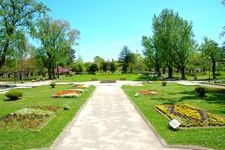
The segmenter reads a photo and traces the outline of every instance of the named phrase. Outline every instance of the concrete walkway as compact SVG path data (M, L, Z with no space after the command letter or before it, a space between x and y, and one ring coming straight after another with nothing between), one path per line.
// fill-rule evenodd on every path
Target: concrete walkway
M120 87L119 85L112 85L102 84L97 86L95 91L93 95L89 100L87 104L81 111L77 117L71 123L53 145L53 149L60 150L114 150L161 150L166 148L162 146L157 138L153 132L148 126L131 103Z

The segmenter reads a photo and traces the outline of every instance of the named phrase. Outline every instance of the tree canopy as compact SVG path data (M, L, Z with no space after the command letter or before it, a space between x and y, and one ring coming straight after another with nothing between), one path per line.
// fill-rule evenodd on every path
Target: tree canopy
M27 31L29 34L29 30L34 27L35 18L36 18L42 14L49 10L45 5L41 3L34 0L0 0L0 70L4 64L6 60L6 58L9 54L9 50L12 46L12 42L14 39L18 39L16 32L20 30Z
M46 18L41 19L37 26L37 28L32 31L32 35L36 38L40 40L41 44L41 45L38 50L37 54L38 56L42 61L44 65L48 70L49 79L51 79L55 78L55 73L54 69L60 64L66 64L67 61L71 59L70 53L71 54L72 45L75 44L75 40L79 38L79 33L81 33L77 30L71 29L68 22L67 21L59 20L53 20L48 17L44 17Z

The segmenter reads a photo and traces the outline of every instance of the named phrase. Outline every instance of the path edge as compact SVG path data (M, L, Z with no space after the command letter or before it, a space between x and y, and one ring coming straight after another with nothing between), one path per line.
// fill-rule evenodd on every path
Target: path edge
M90 94L84 104L82 105L74 116L72 120L69 122L67 124L60 134L59 135L54 141L51 147L47 148L46 150L54 150L55 145L58 145L62 140L65 136L71 127L72 127L73 123L77 121L78 117L81 112L87 105L90 100L93 96L96 90L96 85L94 91ZM44 147L43 150L45 150L45 149ZM42 150L41 148L40 150Z

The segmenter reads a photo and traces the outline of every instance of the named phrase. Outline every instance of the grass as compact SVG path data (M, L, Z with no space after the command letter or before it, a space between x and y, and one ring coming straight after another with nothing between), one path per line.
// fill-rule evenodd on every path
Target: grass
M35 148L50 147L54 141L62 131L69 121L71 121L74 116L81 106L82 106L94 89L94 87L91 87L78 98L49 98L52 94L61 90L69 89L73 85L57 85L56 88L52 88L49 86L44 86L38 87L31 89L22 89L24 94L21 100L15 101L7 101L7 98L2 93L0 96L0 107L1 109L0 114L0 118L10 113L21 109L25 107L38 106L51 106L64 107L65 104L69 105L72 108L68 111L61 111L43 128L37 132L26 130L20 130L0 129L0 149L9 150L14 150L12 149L21 150Z
M123 88L130 98L136 105L155 129L160 136L169 144L174 145L172 144L185 145L196 145L218 149L225 149L225 128L200 128L180 129L176 131L170 130L168 127L168 120L163 116L156 111L153 107L158 104L174 103L175 104L189 104L197 108L200 108L206 111L214 113L219 115L225 118L225 104L224 93L214 91L209 93L208 93L206 97L202 98L197 97L194 91L196 86L186 86L180 85L173 83L168 83L167 86L162 86L161 82L157 82L150 84L146 84L142 87L138 87L124 86ZM140 95L137 97L135 97L135 93L142 90L154 90L158 92L158 94L149 96L144 95Z
M90 81L94 81L99 80L97 81L106 80L122 80L127 79L125 80L139 81L152 80L153 78L147 75L137 74L97 74L95 75L86 74L82 75L76 75L69 77L71 76L61 76L59 80L56 81L59 82L81 82Z

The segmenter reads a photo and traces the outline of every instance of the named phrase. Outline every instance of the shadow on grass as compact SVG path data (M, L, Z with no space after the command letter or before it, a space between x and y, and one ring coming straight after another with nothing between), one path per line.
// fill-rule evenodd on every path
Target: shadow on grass
M214 104L212 103L219 104L225 104L225 90L214 90L216 91L212 90L214 91L210 91L205 95L207 96L201 97L197 96L195 92L191 91L181 92L178 94L183 94L186 96L182 96L177 102L181 102L185 100L201 100L205 101L210 104Z
M155 77L147 75L143 75L139 77L138 76L137 81L154 81L158 80L158 77Z
M20 99L14 100L10 99L6 99L2 101L8 102L19 101L22 99Z

